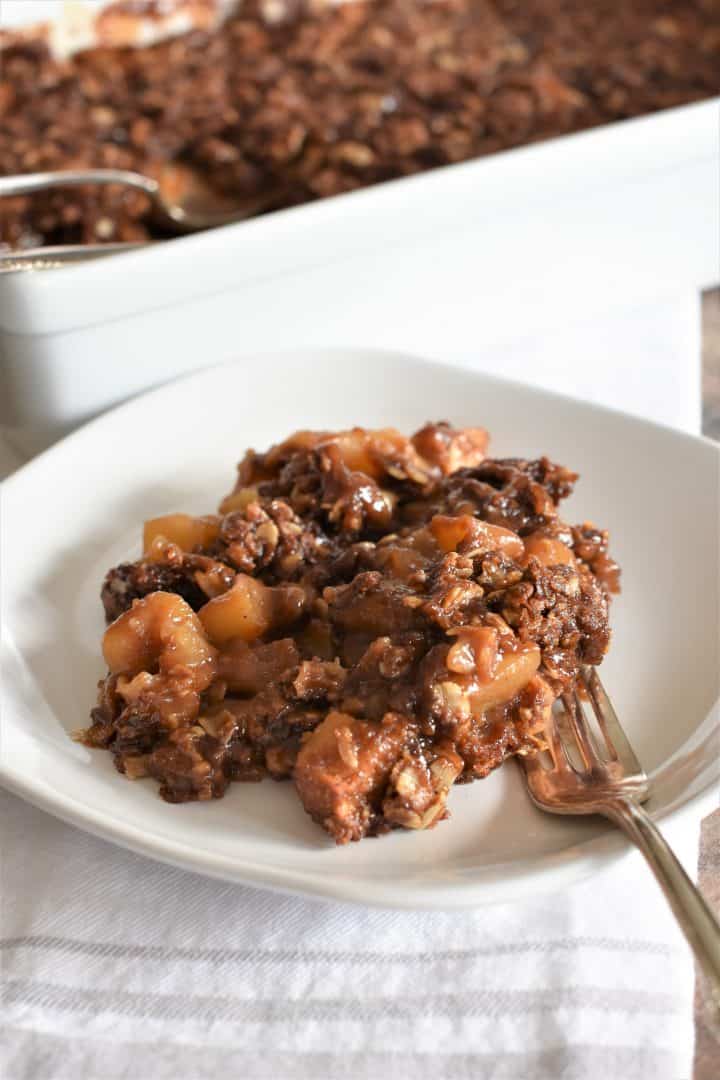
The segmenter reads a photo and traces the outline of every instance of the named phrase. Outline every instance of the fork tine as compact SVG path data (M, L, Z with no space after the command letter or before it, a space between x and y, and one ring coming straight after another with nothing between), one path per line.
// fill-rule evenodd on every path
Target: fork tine
M618 736L619 722L608 697L594 669L581 669L580 676L587 690L595 715L604 738L610 758L614 761L620 760L616 743ZM622 734L620 729L620 738Z
M563 745L565 756L574 772L583 772L586 767L585 760L580 750L570 714L571 707L568 703L561 699L560 703L563 707L555 710L553 714L558 735Z
M573 766L568 754L557 723L557 718L551 710L545 730L549 746L549 750L556 768L559 770L572 770Z
M574 691L569 691L562 695L562 699L576 743L586 769L591 769L601 764L600 758L587 722L579 695Z
M533 775L539 772L545 772L545 769L541 763L540 758L540 753L529 753L527 754L520 754L516 755L516 759L523 769L529 778Z
M621 761L626 771L636 773L643 773L642 768L621 726L614 708L594 668L584 667L580 673L586 687L599 725L613 760Z

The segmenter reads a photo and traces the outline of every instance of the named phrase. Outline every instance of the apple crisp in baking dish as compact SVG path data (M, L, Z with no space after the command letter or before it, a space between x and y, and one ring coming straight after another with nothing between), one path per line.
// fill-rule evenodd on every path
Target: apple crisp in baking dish
M78 29L57 24L0 34L0 175L85 167L135 170L157 179L171 202L178 191L198 190L252 209L287 207L543 139L706 98L720 92L720 8L715 0L637 0L625 5L609 0L366 0L340 4L328 0L115 0ZM52 244L144 240L161 235L147 195L127 187L90 185L0 200L0 250Z

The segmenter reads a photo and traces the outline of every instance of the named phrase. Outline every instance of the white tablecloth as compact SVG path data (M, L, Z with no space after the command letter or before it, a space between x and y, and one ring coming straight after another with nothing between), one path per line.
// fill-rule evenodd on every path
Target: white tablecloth
M662 1080L688 1080L691 1074L693 970L691 958L662 898L639 856L631 852L620 865L560 895L539 896L534 902L453 913L371 911L283 896L211 881L152 862L77 831L0 791L0 836L2 840L2 970L4 978L0 1073L5 1080L200 1080L213 1077L278 1078L472 1078ZM541 344L508 349L506 370L517 378L531 364L533 380L615 404L696 431L699 414L699 319L697 298L688 295L590 327L571 328ZM690 873L695 869L699 823L685 819L668 833ZM603 353L610 348L627 352L627 381L611 389L603 381ZM0 467L7 472L19 462L10 447L0 444Z

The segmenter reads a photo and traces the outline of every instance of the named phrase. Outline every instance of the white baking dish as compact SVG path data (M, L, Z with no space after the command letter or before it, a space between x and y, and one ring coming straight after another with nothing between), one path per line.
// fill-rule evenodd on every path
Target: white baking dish
M492 346L534 336L581 319L637 305L664 294L703 288L720 280L718 173L718 103L712 100L514 150L262 217L245 223L60 270L7 274L0 277L0 423L44 442L130 394L189 370L267 350L346 343L414 351L497 370L503 350L494 350L495 363L484 363ZM607 355L618 379L631 378L625 355Z

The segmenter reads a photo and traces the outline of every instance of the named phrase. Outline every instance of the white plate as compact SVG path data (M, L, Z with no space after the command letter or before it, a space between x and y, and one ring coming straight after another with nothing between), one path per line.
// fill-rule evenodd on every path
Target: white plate
M3 718L0 778L11 790L59 817L131 849L192 870L239 882L371 904L413 907L450 907L516 898L583 877L623 851L625 841L602 823L545 816L531 807L514 764L451 794L452 819L426 834L398 833L337 849L304 814L290 784L233 785L224 799L208 804L168 805L158 798L154 782L127 782L116 773L109 754L75 745L66 733L85 724L102 668L98 643L103 627L98 591L105 569L138 551L141 519L175 509L211 512L234 480L234 464L248 445L261 448L296 428L395 425L409 432L428 418L488 426L495 455L533 456L545 453L583 473L577 492L566 506L571 522L590 518L612 530L612 549L624 569L624 592L613 608L614 642L602 673L641 760L653 779L651 810L661 820L700 799L718 779L718 544L720 452L710 443L619 414L532 389L399 355L351 349L266 356L203 372L143 396L90 424L25 467L3 486Z

